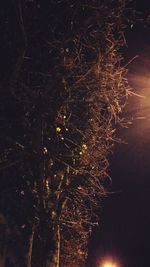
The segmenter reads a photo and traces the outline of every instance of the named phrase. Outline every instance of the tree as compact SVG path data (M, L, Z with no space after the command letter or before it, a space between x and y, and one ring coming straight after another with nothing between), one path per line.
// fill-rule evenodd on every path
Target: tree
M87 247L88 239L93 227L99 220L96 214L97 209L101 203L101 198L106 194L104 184L107 178L108 156L116 139L115 130L117 124L124 125L125 121L120 117L127 98L131 93L126 77L126 68L121 66L122 58L120 52L125 43L124 34L124 15L126 1L110 1L86 0L80 1L68 0L43 2L25 0L8 2L11 9L11 16L9 9L5 7L7 26L5 25L7 44L7 48L11 65L7 74L3 79L1 86L3 88L1 101L2 111L1 119L2 123L1 145L2 151L0 164L1 178L1 212L6 221L7 235L5 265L7 267L12 262L13 266L36 267L48 266L57 267L84 266L87 253ZM14 37L10 34L15 27ZM14 25L10 23L14 20Z

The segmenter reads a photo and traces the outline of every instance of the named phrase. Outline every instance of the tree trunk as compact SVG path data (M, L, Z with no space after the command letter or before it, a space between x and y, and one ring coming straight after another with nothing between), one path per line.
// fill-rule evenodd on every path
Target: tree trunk
M60 267L60 245L61 241L60 232L60 227L58 224L57 229L57 235L56 250L56 267Z
M6 254L7 248L7 237L8 231L5 219L3 215L1 213L0 215L0 267L5 267Z
M28 227L28 233L25 233L23 237L19 232L14 231L16 232L12 233L12 236L10 233L10 238L12 238L15 242L10 244L10 247L8 243L7 255L6 253L7 262L5 266L4 264L4 267L12 266L15 267L31 267L32 265L32 255L33 241L35 229L35 226L30 226L32 225L26 227ZM3 264L2 266L3 267ZM0 266L1 267L1 265Z
M27 267L31 267L32 265L32 249L33 245L34 231L34 227L32 227L32 234L31 232L30 236L28 236L27 242L25 248L26 251L24 257L25 255L25 261L23 267ZM23 265L19 266L20 267L22 267L22 266Z
M55 230L55 239L56 245L55 252L53 254L53 258L52 262L47 266L49 267L58 267L62 266L60 264L60 256L61 242L60 227L58 224Z

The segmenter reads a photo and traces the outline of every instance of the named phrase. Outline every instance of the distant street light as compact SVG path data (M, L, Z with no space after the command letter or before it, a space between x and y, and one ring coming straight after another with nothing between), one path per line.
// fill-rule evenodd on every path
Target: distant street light
M118 267L116 263L110 262L104 262L102 266L103 267ZM100 267L101 267L101 266L100 265Z
M110 257L108 259L108 257L104 259L103 259L100 264L99 267L120 267L120 265L117 259L116 261L114 258Z

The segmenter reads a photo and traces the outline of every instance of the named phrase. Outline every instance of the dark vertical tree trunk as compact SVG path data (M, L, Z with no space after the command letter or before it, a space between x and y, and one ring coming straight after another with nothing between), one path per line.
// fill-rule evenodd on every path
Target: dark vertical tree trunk
M8 231L5 219L3 215L1 213L0 215L0 267L5 267L6 255L7 247L8 235Z
M35 228L33 225L30 230L30 232L26 239L24 246L23 260L22 264L20 261L19 267L32 267L32 253L33 243Z

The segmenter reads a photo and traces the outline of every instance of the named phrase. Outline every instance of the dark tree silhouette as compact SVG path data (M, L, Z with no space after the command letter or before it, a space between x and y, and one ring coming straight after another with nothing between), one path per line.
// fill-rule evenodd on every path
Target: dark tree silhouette
M1 146L0 165L0 209L2 216L0 231L5 233L6 238L0 241L2 266L35 267L42 267L46 266L57 267L84 266L87 255L87 249L88 239L94 225L98 224L99 219L96 212L101 205L101 198L106 194L104 184L108 176L108 155L112 150L113 145L116 140L115 130L117 124L126 125L125 120L120 116L128 97L131 93L126 77L126 68L121 66L121 50L125 43L124 32L125 0L110 1L86 0L78 1L72 0L38 1L5 1L5 5L2 11L3 19L2 45L3 57L3 64L1 84L1 129L0 142Z

